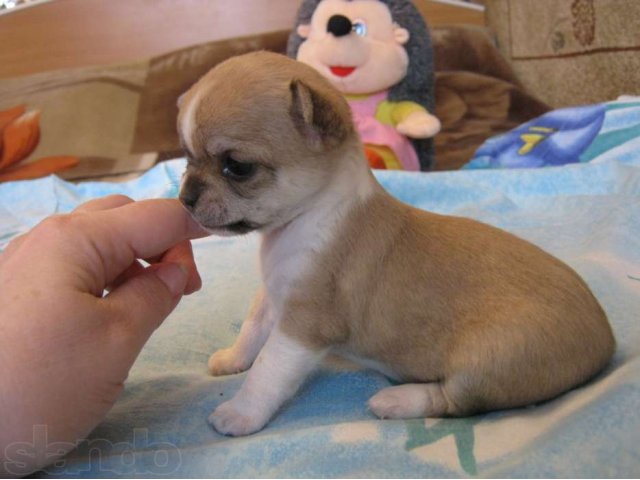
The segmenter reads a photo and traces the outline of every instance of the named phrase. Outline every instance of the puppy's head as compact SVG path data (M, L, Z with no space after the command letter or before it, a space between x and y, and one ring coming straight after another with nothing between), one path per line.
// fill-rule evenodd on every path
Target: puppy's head
M232 58L220 64L199 80L179 101L178 131L188 159L188 164L181 188L180 199L202 225L213 233L225 235L246 233L253 230L274 228L287 222L306 209L315 194L324 188L340 165L345 149L359 145L352 123L350 110L342 95L312 68L281 55L259 52Z

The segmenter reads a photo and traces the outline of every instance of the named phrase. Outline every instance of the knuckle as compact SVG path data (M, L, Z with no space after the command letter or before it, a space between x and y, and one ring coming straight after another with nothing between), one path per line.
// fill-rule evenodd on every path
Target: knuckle
M124 203L130 203L134 201L132 198L126 195L122 194L111 194L106 197L112 200L115 200L120 201Z
M90 239L91 235L89 226L85 220L84 215L70 214L61 214L49 217L45 219L33 229L29 235L29 242L33 247L38 246L38 249L47 248L53 248L60 252L62 251L79 255L84 253L85 255L93 251L93 245Z
M72 232L78 230L78 217L70 214L62 214L51 216L45 219L34 228L34 234L36 234L40 237L49 238L51 237L56 238L67 235Z
M4 253L10 252L15 250L25 239L27 235L28 234L22 234L12 239L7 245Z

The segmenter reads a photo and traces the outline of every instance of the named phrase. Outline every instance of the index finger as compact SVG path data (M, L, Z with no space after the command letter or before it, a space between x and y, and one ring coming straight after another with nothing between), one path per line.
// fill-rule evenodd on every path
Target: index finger
M110 210L92 212L89 220L91 224L85 233L91 245L100 259L104 270L105 284L113 280L137 259L154 257L162 254L171 248L186 240L204 237L210 234L203 230L177 199L156 199L135 202Z
M97 198L82 204L75 209L74 212L89 212L112 209L134 202L134 200L124 195L119 195L115 194Z
M100 219L104 226L113 230L113 234L132 247L138 258L148 258L161 254L169 248L184 240L199 238L210 235L195 221L193 217L177 199L154 199L130 203L115 209L106 210L95 213L96 219Z

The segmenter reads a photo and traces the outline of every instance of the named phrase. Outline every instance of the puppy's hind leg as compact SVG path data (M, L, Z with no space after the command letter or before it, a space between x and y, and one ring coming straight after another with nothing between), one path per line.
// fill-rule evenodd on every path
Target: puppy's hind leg
M378 417L384 419L399 419L433 417L440 417L450 415L456 415L457 408L448 398L440 382L407 384L384 388L372 397L368 403L369 409Z

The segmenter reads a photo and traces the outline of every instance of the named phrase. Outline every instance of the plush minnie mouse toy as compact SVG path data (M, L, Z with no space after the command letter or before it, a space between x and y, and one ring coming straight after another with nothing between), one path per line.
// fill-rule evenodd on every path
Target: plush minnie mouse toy
M363 142L371 166L375 168L413 170L428 170L433 162L433 147L431 138L440 131L440 121L431 113L434 107L433 88L433 56L429 31L416 7L408 0L304 0L297 14L296 27L289 38L288 52L290 56L310 65L331 81L334 86L344 93L352 109L355 122Z

